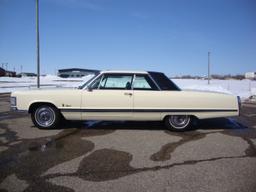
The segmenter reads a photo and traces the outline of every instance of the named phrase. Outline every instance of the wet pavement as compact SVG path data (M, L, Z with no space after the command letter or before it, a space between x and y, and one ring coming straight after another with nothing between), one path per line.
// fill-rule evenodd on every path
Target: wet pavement
M34 127L28 114L22 113L14 113L9 111L9 94L0 94L0 191L114 191L157 191L233 191L256 192L256 105L243 105L242 116L235 118L222 118L200 121L195 130L183 133L178 133L167 131L162 123L158 122L104 122L98 121L76 122L67 122L58 129L52 130L41 130Z

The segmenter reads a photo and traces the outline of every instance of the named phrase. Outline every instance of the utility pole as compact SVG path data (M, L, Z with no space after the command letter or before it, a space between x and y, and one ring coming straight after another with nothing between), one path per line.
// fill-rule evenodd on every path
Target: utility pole
M210 83L210 52L208 52L208 86Z
M39 42L40 44L39 37L39 4L38 0L36 0L36 42L37 58L37 88L40 88L40 46Z

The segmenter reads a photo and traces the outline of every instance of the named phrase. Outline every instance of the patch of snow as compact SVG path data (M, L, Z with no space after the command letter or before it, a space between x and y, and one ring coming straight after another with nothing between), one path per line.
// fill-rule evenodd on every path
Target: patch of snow
M47 75L45 76L41 76L40 79L40 84L42 89L47 88L53 88L66 87L75 88L81 85L82 85L92 78L95 75L89 75L79 78L63 78L53 75ZM37 78L35 77L23 77L19 78L9 77L0 77L0 93L5 93L12 92L18 90L27 90L32 89L37 87Z
M211 80L209 86L207 80L203 80L185 79L171 79L182 89L196 90L203 91L209 91L225 93L234 95L239 96L243 99L248 98L250 95L255 94L256 90L256 81L248 80Z

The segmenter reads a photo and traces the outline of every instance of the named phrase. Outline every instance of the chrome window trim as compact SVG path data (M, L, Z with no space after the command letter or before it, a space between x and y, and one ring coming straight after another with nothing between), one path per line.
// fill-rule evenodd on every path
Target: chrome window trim
M109 75L127 76L131 76L131 82L133 82L134 74L130 73L132 74L128 73L104 73L103 76L107 76L108 79L108 76L107 75L111 76ZM108 88L106 89L102 88L104 89L97 88L100 90L126 90L127 91L132 90L132 88L128 90L124 88ZM105 86L107 82L105 82L105 85L103 86ZM102 82L102 79L101 80Z
M158 91L161 91L161 88L159 86L149 73L133 73L132 75L131 73L132 79L132 85L131 90L135 90L133 88L133 83L136 77L136 75L147 75L152 81L158 89ZM112 73L108 73L104 72L105 73L100 73L92 80L90 84L88 84L85 88L84 86L83 90L87 90L96 80L97 79L101 76L101 78L100 82L101 82L103 77L104 77L105 74L110 74ZM118 74L122 75L124 74L128 74L126 73L115 73ZM100 83L97 88L98 91L99 87ZM152 91L154 91L153 89Z
M133 77L131 87L132 92L134 90L134 86L133 88L134 85L134 82L136 78L136 74L134 72Z
M129 90L123 89L122 88L118 89L100 89L100 84L105 75L112 75L110 74L118 75L122 76L123 75L131 76L132 80L131 78L131 83L133 82L134 78L134 74L132 73L115 73L109 72L111 73L105 72L104 73L100 73L88 86L88 87L93 84L100 75L101 75L101 79L99 84L96 90L124 90L129 91ZM132 86L130 90L132 90L133 90L132 88Z

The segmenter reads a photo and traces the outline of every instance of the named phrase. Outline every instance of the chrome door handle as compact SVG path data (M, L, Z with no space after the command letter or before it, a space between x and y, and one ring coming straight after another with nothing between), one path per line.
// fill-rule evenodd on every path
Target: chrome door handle
M132 96L132 93L124 93L124 95L131 96Z

